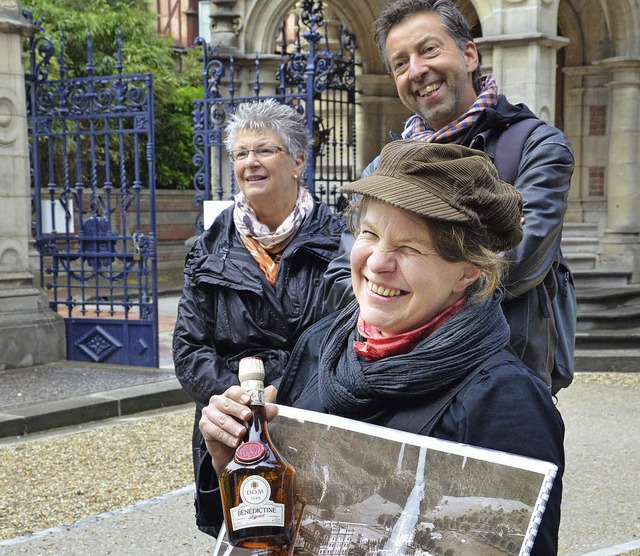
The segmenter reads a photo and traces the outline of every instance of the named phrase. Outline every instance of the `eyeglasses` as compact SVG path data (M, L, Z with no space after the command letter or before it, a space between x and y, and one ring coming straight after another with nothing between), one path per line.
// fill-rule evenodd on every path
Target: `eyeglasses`
M232 162L247 160L250 152L253 152L257 158L264 159L272 157L281 152L289 152L278 146L264 146L251 149L242 149L231 151L229 155Z

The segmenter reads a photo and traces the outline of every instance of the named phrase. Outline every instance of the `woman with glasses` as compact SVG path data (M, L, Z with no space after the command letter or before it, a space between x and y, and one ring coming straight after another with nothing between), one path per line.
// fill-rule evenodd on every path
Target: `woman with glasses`
M196 522L201 530L210 533L201 486L207 483L202 474L212 475L212 464L198 427L202 408L208 404L210 397L238 384L238 364L241 358L254 355L264 360L268 401L275 400L275 388L295 343L302 332L324 315L322 277L329 263L337 254L344 221L324 204L316 202L301 182L310 140L304 118L293 108L269 99L239 105L225 129L225 142L239 189L233 204L216 218L211 227L200 236L186 258L183 291L179 306L173 341L173 354L176 375L186 392L196 404L193 451L196 486Z

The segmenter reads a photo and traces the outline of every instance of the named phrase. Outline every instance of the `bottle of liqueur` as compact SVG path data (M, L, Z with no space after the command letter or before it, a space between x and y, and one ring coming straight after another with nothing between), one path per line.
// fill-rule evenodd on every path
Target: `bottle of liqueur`
M283 552L292 544L295 529L296 471L279 453L269 437L265 412L264 389L264 367L261 358L251 357L240 360L239 377L241 385L251 396L250 407L253 415L248 424L248 434L236 450L234 457L220 474L219 482L226 526L230 544L249 549L278 549Z

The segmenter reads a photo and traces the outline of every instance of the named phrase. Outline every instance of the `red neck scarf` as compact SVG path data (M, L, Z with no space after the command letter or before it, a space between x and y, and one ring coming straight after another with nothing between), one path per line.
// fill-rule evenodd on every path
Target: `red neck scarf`
M426 324L414 330L394 336L383 337L380 331L364 321L360 315L358 316L357 327L359 334L364 338L364 342L354 341L354 352L368 361L375 361L390 356L408 353L420 342L444 324L458 312L462 309L466 301L464 297L443 311Z

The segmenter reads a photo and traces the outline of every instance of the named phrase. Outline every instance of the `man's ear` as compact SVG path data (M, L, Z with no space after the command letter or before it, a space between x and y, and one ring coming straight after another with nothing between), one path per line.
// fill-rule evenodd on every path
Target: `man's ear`
M468 41L464 51L464 54L466 61L467 72L470 74L474 72L479 66L479 55L476 44L472 41Z

